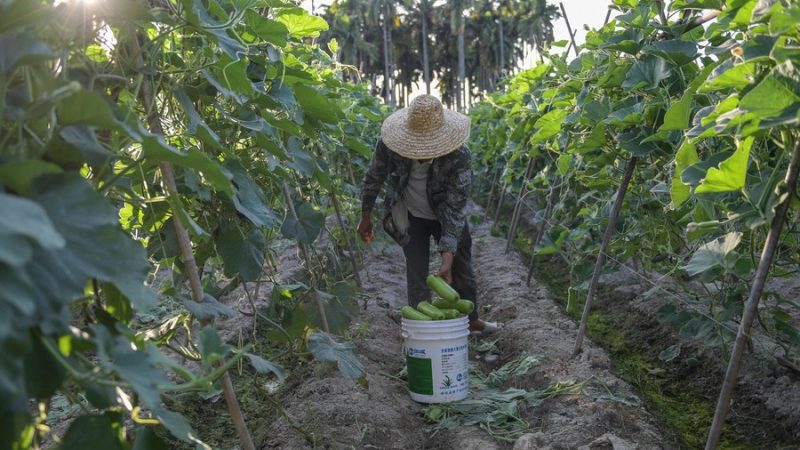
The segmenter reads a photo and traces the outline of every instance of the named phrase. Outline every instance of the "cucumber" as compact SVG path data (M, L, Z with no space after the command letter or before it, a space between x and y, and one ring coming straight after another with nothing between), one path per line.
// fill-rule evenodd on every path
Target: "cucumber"
M461 312L456 309L449 308L447 309L441 309L442 313L444 314L446 319L455 319L463 315Z
M421 301L417 306L417 310L427 316L434 320L441 320L445 318L445 317L441 310L437 308L428 302L426 301Z
M428 321L433 320L429 316L415 309L410 306L406 305L400 311L402 316L407 319L413 320Z
M474 303L469 300L461 299L456 302L455 307L457 310L464 314L470 314L474 309Z
M437 276L433 275L429 275L426 280L429 287L435 291L440 297L449 302L452 303L456 302L459 298L459 294L448 284L441 278Z
M440 309L451 309L455 308L455 303L447 302L449 301L439 298L436 299L432 301L432 305Z

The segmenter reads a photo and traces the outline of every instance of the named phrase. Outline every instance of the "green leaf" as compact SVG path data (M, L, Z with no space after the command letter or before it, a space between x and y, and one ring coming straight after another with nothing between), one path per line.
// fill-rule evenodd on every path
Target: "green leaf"
M64 99L58 107L58 114L62 126L75 125L83 125L94 126L106 129L125 132L124 127L115 117L110 104L106 98L94 92L81 90Z
M212 448L203 442L198 436L184 416L172 411L170 411L163 407L159 407L153 411L154 416L161 422L163 426L169 430L172 435L186 442L196 444L197 448L205 450L212 450Z
M82 294L86 282L92 278L111 283L133 302L137 310L145 310L156 303L155 295L144 283L151 269L144 248L120 229L117 210L100 194L93 190L87 181L77 174L61 174L41 176L32 188L32 199L44 208L58 233L66 240L66 246L38 252L35 259L36 264L28 270L31 277L38 280L36 287L42 297L49 298L54 297L56 302L62 304Z
M709 193L735 191L744 188L750 152L754 139L752 136L744 140L739 142L737 149L731 157L720 163L719 168L711 167L707 172L705 177L702 182L697 188L695 192L699 194L704 193Z
M641 50L645 53L653 54L673 63L679 67L690 62L698 56L697 47L697 43L680 40L665 40L663 41L657 41L650 45L646 46Z
M689 140L685 140L676 154L675 169L672 178L672 182L670 188L670 192L672 203L672 208L674 209L680 206L688 200L691 194L691 188L682 182L681 177L682 172L690 166L700 161L695 145Z
M319 211L315 210L311 204L305 202L296 207L297 219L288 214L281 227L281 232L286 238L295 240L306 245L312 244L321 231L324 225L324 215Z
M355 345L351 342L347 342L341 343L337 342L333 336L320 330L315 330L308 338L308 349L317 360L327 362L335 362L343 375L349 378L356 379L360 378L365 375L364 367L358 359L355 353Z
M287 43L287 39L289 32L287 26L280 22L269 19L257 13L252 10L248 10L245 16L246 22L255 35L264 41L271 43L278 47L284 47Z
M52 58L55 56L46 45L28 33L24 32L22 33L10 33L0 34L0 74L6 74L16 67L18 64L32 62L39 60Z
M664 118L664 122L659 129L659 131L663 131L682 130L688 128L689 124L691 109L693 94L687 91L681 98L681 99L673 103L667 111Z
M634 125L639 124L643 116L645 109L645 104L642 102L629 107L618 109L611 113L604 123L623 128Z
M208 367L220 360L230 351L230 346L225 344L213 326L207 325L199 332L199 348L202 355L203 363Z
M144 406L151 409L159 408L161 404L159 385L170 385L168 378L155 364L145 352L134 350L130 341L121 336L113 336L105 327L95 324L92 328L96 337L98 355L101 366L118 374L120 378L128 382L136 393Z
M680 342L676 344L672 345L667 348L659 353L658 357L661 361L668 362L672 361L680 355L682 346Z
M59 135L69 146L78 151L83 159L92 166L99 166L107 163L114 158L114 154L97 140L94 130L87 126L65 126L59 131Z
M653 142L643 143L646 134L643 134L640 130L634 129L632 131L618 134L617 138L620 148L636 156L643 157L659 149Z
M794 66L791 61L788 60L774 68L761 82L741 98L739 105L740 109L753 113L762 118L781 116L787 109L795 116L800 106L800 72Z
M270 373L275 374L278 379L281 380L285 379L285 374L282 368L278 365L269 361L264 359L257 355L249 353L244 354L249 360L254 369L258 372L263 374Z
M189 134L216 149L222 149L220 142L220 137L209 127L198 113L189 97L183 88L177 88L173 90L173 95L183 109L189 122L187 128Z
M302 107L305 114L322 122L334 124L339 123L339 116L341 113L338 107L322 94L313 88L297 82L293 87L298 102Z
M29 160L18 160L8 162L0 166L0 182L15 192L25 195L29 192L29 186L32 181L39 176L44 174L61 172L61 168L53 164L39 160L27 159Z
M124 443L124 428L119 420L118 414L107 413L102 415L84 415L79 417L73 421L63 438L60 448L65 450L72 449L93 449L126 450L127 446Z
M243 236L236 227L225 230L216 240L217 251L224 263L225 275L229 277L239 276L246 281L256 281L262 274L267 244L262 231L257 228L252 229L247 236Z
M569 113L569 111L565 109L555 109L541 116L535 123L534 128L538 131L531 137L530 144L535 144L543 142L559 133L562 123Z
M751 62L734 65L733 60L728 60L714 70L710 79L698 90L703 93L732 88L738 90L742 89L754 81L757 70L756 63Z
M671 74L671 69L668 62L664 59L653 55L649 55L641 59L636 61L628 72L622 85L622 89L635 89L652 90L658 88L660 82L668 78Z
M235 207L237 211L246 217L256 226L271 227L276 224L279 220L278 216L268 207L264 194L259 185L251 179L241 162L235 159L230 159L225 162L225 168L232 174L233 178L234 194L232 198Z
M294 38L319 37L320 31L328 30L328 24L323 18L310 15L305 9L299 8L293 8L281 12L277 18L278 21L285 25L290 34Z
M0 211L13 212L15 214L0 214L0 232L5 235L14 234L27 237L45 248L63 248L66 242L64 238L56 229L44 209L36 203L27 199L0 192Z
M691 276L699 274L716 267L725 266L727 255L734 251L741 241L742 233L738 232L732 232L727 234L722 238L706 243L695 252L687 265L682 268Z
M191 147L185 152L181 152L176 149L165 142L163 136L147 133L142 135L142 146L145 157L153 160L169 162L183 167L187 167L201 172L208 183L217 190L231 195L233 191L230 179L230 174L225 171L218 162L212 160L204 153L195 147Z
M169 450L169 448L165 442L156 434L152 427L144 426L140 426L136 433L136 437L133 444L132 450Z
M196 302L186 296L180 295L175 297L181 299L191 314L201 321L213 321L219 318L230 318L235 317L235 313L232 308L218 301L213 297L206 293L202 302Z

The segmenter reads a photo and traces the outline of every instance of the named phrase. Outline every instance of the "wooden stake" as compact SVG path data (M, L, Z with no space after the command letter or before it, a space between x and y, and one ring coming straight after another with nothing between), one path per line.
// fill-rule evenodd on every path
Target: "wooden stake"
M763 290L777 247L783 224L790 204L795 194L796 186L800 169L800 139L795 144L790 163L784 180L787 187L787 191L781 202L777 207L765 243L755 277L744 311L727 369L725 377L718 400L712 425L710 429L706 446L706 450L713 450L717 448L726 416L728 412L733 390L737 381L738 373L744 349L747 345L752 324L757 314L757 309Z
M318 284L314 274L309 253L305 247L304 244L298 241L297 245L306 266L307 271L311 280L312 287L316 290ZM293 201L288 183L284 180L283 185L284 194L289 212L295 221L299 223L300 221L293 203ZM329 333L330 331L327 318L322 300L320 299L319 295L315 295L317 304L323 324L323 330Z
M524 197L527 193L527 187L529 180L532 175L535 163L535 159L531 157L525 172L522 185L516 201L507 237L507 244L505 250L506 254L511 249L516 232L517 226L521 215L522 205Z
M576 57L578 55L578 47L575 41L573 32L567 16L566 11L562 2L558 2L567 27L570 38L571 44L574 49ZM565 56L568 56L569 48L568 48Z
M331 201L335 210L336 217L345 239L349 254L349 259L351 263L355 280L358 287L361 288L362 284L357 263L355 257L355 246L352 241L342 216L338 200L335 191L331 189L330 193Z
M202 303L205 296L196 262L194 258L190 236L180 220L176 217L173 221L184 267L192 293L192 297L195 302ZM224 372L220 378L223 394L242 447L246 450L256 450L239 404L231 381L228 372ZM159 118L155 113L157 109L150 107L154 104L155 92L150 78L144 75L140 92L142 102L148 114L148 123L151 130L154 134L164 136L163 129ZM178 199L179 195L175 181L174 174L170 163L161 161L159 167L167 193L172 198ZM143 74L147 74L137 34L132 25L129 29L130 43L137 71ZM224 361L218 361L217 365L221 365ZM210 322L201 322L205 325Z
M558 196L558 192L554 187L549 196L543 219L538 230L533 243L531 258L529 263L528 272L526 280L526 285L529 286L534 272L536 258L535 251L536 248L539 244L548 226L553 209L556 202L556 197ZM556 185L560 182L557 177L554 184Z
M637 161L637 156L631 156L626 165L624 176L620 184L612 210L609 216L607 226L596 261L593 274L589 288L573 352L573 356L580 352L588 321L588 317L590 312L595 291L596 291L600 275L606 259L606 252L612 235L622 206L626 191L632 177Z
M493 223L492 230L496 227L499 217L500 212L503 204L506 192L507 183L505 181L501 188L499 196L498 204L497 204L493 219Z

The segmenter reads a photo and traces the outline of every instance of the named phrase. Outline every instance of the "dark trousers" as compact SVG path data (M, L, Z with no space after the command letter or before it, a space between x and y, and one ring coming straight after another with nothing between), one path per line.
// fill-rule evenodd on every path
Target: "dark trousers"
M421 301L430 301L431 293L425 280L429 274L430 254L430 238L432 237L438 242L441 237L441 226L438 221L414 217L409 213L410 226L409 230L410 242L403 248L406 259L406 263L408 298L408 304L414 307ZM477 283L471 263L471 237L466 223L459 241L452 268L453 281L452 286L459 294L460 298L472 300L476 306L474 311L470 314L469 319L474 320L478 319L477 304Z

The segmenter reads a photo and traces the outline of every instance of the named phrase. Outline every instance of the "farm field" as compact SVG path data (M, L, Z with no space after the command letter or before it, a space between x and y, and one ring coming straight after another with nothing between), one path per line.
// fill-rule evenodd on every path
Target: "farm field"
M449 1L335 0L321 4L282 0L0 0L0 449L382 448L403 449L800 449L800 115L800 4L787 0L610 0L604 25L587 31L584 43L554 38L554 22L563 20L574 37L564 4L545 1ZM468 225L480 316L502 327L468 339L470 395L458 403L424 404L411 400L400 312L408 301L402 232L385 233L383 206L397 214L392 182L425 173L424 202L442 235L427 272L462 283L465 269L446 269L445 258L461 254L461 223ZM448 111L441 120L464 137L444 154L424 139L388 144L396 117L413 116L400 126L432 126L413 114L441 104L421 92L433 92ZM395 165L381 176L380 154L417 161L404 176ZM378 176L388 179L373 209L367 185ZM434 169L462 171L452 179L431 179ZM444 314L424 304L412 316Z

